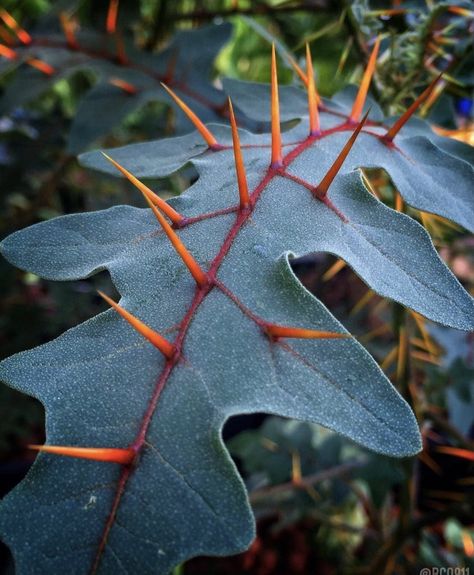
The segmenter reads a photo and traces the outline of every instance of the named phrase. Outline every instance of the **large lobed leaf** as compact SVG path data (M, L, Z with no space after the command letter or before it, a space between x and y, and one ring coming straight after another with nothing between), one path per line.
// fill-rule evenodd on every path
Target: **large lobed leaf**
M342 115L327 111L321 115L323 136L308 139L305 120L283 134L285 170L269 169L270 137L241 131L244 159L255 205L247 219L237 215L238 198L230 130L220 125L211 127L223 149L210 151L193 135L112 150L111 155L138 176L163 177L192 161L199 175L196 184L170 203L189 220L177 233L205 271L218 261L215 286L205 295L196 285L149 210L121 206L99 212L60 217L13 234L2 243L3 254L14 264L49 279L73 280L107 269L122 298L120 304L171 340L183 341L182 358L171 370L160 353L131 329L114 311L108 311L65 333L55 341L5 360L0 366L0 377L11 386L37 397L46 407L49 444L125 447L133 444L153 396L159 399L146 432L146 440L135 468L120 469L114 464L75 460L40 454L27 477L1 504L0 531L14 553L18 573L85 573L95 564L97 573L167 573L176 563L198 554L231 554L247 548L255 531L243 484L222 442L221 429L227 418L234 414L261 411L321 424L377 452L400 457L414 455L420 448L419 432L412 412L368 354L354 339L270 340L261 329L260 321L330 331L345 331L320 302L302 287L289 266L291 256L326 250L343 258L374 290L444 324L465 330L474 328L473 302L438 256L425 230L412 219L383 205L366 190L357 172L347 170L335 179L328 194L335 209L316 199L306 186L288 178L288 174L316 186L353 129ZM381 130L373 124L364 130L348 160L349 165L384 165L391 174L396 162L403 162L398 183L404 196L433 198L435 212L444 209L427 186L423 150L434 148L446 179L463 187L469 164L431 143L426 135L396 139L397 148L386 149L375 134ZM283 118L306 116L297 106L304 97L295 90L296 113L290 112L282 91ZM111 169L99 153L83 157L85 164L107 171ZM239 105L248 113L245 94L239 91ZM253 92L247 90L247 99L254 105ZM458 179L452 171L462 168Z

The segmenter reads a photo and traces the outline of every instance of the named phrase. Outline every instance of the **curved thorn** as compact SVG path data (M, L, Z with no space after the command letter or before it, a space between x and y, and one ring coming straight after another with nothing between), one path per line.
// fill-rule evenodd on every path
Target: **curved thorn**
M306 66L308 82L307 86L308 98L309 117L310 135L320 135L320 126L317 94L314 77L312 58L309 43L306 43Z
M271 167L278 167L282 166L281 134L279 105L278 84L276 58L275 43L272 44L271 67L271 124L272 144Z
M175 224L180 225L184 220L183 216L176 211L165 201L139 180L132 174L104 152L101 152L103 156L117 168L132 184L142 192L147 199L160 208L171 221Z
M46 75L50 76L54 74L56 71L54 67L47 63L42 60L35 58L30 58L26 60L27 64L35 68Z
M158 333L145 324L101 291L98 291L99 295L125 319L138 333L144 337L169 359L172 358L175 352L175 347L167 340Z
M117 24L118 8L119 4L119 0L110 0L106 20L106 32L109 34L114 34L116 30Z
M13 17L9 12L2 8L0 11L0 18L12 32L16 35L20 42L26 45L31 43L32 39L29 33L24 30Z
M350 337L350 334L306 329L304 328L288 327L269 323L265 325L264 329L268 336L272 338L282 338L280 337L288 338L311 339L341 339Z
M104 462L110 462L125 465L130 465L136 456L136 452L132 449L108 448L97 448L77 447L63 446L41 445L28 445L28 448L37 451L70 457L86 459Z
M79 47L75 34L74 27L71 21L68 16L65 12L61 12L60 17L60 21L66 40L68 47L72 49L78 49Z
M2 56L10 60L14 60L17 56L16 52L12 49L2 44L0 44L0 56Z
M432 81L426 89L422 92L397 121L393 124L382 138L384 141L391 142L400 130L416 111L423 102L428 98L443 75L443 73L441 73Z
M208 284L208 278L199 265L184 245L177 234L168 223L157 208L145 194L146 200L158 221L177 252L195 280L198 285L202 287Z
M351 136L326 174L318 185L314 190L314 194L318 197L323 197L326 195L331 184L340 169L356 140L367 119L370 110L369 110L358 125Z
M240 201L240 210L248 209L250 201L246 175L242 155L239 136L232 103L229 96L228 101L232 133L234 157L237 177Z
M186 105L182 99L177 96L166 84L162 83L161 84L163 87L181 109L188 117L194 125L199 132L210 148L218 148L219 145L215 137L205 125L191 109Z
M358 93L354 102L350 117L350 120L354 122L358 122L360 118L366 99L371 80L376 66L377 57L381 40L379 35L374 45L365 71L360 85Z

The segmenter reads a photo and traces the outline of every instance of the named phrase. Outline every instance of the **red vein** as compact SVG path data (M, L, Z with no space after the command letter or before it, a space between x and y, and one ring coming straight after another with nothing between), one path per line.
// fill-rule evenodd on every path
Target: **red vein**
M251 216L259 198L270 182L276 177L281 176L283 172L281 168L275 168L270 166L264 176L254 189L250 195L249 209L237 212L235 221L228 233L219 251L211 263L207 273L208 283L201 285L197 284L194 297L180 325L179 331L174 342L175 355L167 360L162 372L158 378L151 398L143 418L137 435L130 448L139 453L144 446L148 429L158 404L162 392L175 367L182 358L182 348L190 325L201 303L214 287L217 287L238 304L240 308L260 326L264 326L264 322L247 309L230 290L217 280L217 273L223 261L233 244L236 237ZM123 469L109 516L108 516L91 569L91 575L96 573L112 527L128 480L134 469L131 465ZM309 137L300 143L283 158L283 163L285 167L289 165L319 138L323 136L324 132L318 137ZM337 128L329 129L326 134L348 128L347 122ZM188 224L192 221L190 217L184 224ZM235 207L228 210L234 211Z

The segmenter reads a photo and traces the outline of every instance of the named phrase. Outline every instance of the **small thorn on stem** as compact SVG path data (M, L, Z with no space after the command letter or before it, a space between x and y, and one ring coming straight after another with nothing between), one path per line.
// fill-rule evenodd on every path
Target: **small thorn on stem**
M35 58L30 58L26 60L27 64L35 68L46 75L51 76L56 72L55 68L49 64L39 59Z
M113 165L136 187L144 194L145 198L152 202L156 206L158 206L171 221L178 226L183 223L184 217L175 210L165 201L144 184L130 172L109 156L102 151L102 155Z
M360 85L358 93L354 102L350 117L350 120L355 123L359 121L366 99L373 74L375 70L376 64L380 43L380 35L374 45L365 71Z
M41 445L28 445L29 449L42 452L69 457L93 460L103 462L109 462L124 465L130 465L134 460L136 456L135 450L131 449L109 448L99 448L77 447L63 446Z
M163 87L181 109L188 117L194 125L210 148L213 149L220 149L220 146L214 136L206 126L181 98L174 93L175 92L165 85L167 84L161 83Z
M339 171L356 140L367 119L370 110L369 110L358 125L336 159L319 184L315 188L313 192L316 197L320 199L325 197L335 177Z
M106 32L109 34L113 34L116 32L117 24L118 9L119 5L119 0L110 0L106 20Z
M275 44L272 44L271 67L271 126L272 144L271 167L274 168L278 168L282 166L282 155L281 134L280 119L279 102L278 85L277 68Z
M9 60L15 60L17 56L16 52L12 49L4 45L0 44L0 56L2 56Z
M62 12L60 15L60 21L66 40L68 47L73 50L77 50L79 47L76 37L75 32L75 28L74 24L66 13Z
M0 18L10 30L14 33L21 43L27 45L31 43L32 39L29 33L24 30L13 17L11 14L4 9L0 9Z
M177 234L165 219L161 213L148 197L146 194L145 198L155 216L158 221L177 252L195 280L199 287L204 287L209 285L209 280L207 274L201 269L199 265L184 245Z
M237 125L231 100L229 96L228 101L233 143L233 150L238 184L240 203L240 210L242 211L248 209L250 202L245 167L243 161Z
M158 333L145 324L101 291L98 291L99 295L112 307L141 335L156 347L164 355L170 360L175 355L175 347L167 340Z
M394 138L423 102L425 102L433 91L436 86L443 75L441 72L416 99L403 114L389 129L381 138L384 141L388 143L392 142Z
M312 60L309 44L308 42L306 45L306 66L308 82L307 86L308 98L309 119L310 135L312 136L316 136L320 134L320 125L317 93L315 84Z
M340 333L307 329L303 328L289 327L268 323L264 327L265 332L271 339L286 338L313 339L341 339L350 337L350 335L345 333Z
M117 78L113 77L108 79L108 83L124 91L126 94L133 95L137 94L138 90L138 88L132 84L120 78Z

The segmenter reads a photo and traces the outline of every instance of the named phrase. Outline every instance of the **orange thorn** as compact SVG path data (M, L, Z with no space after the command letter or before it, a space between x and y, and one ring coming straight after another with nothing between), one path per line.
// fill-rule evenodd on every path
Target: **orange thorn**
M332 265L330 267L323 275L322 278L323 281L329 281L347 265L345 261L341 259L339 259Z
M465 449L446 446L439 446L435 448L438 452L466 459L474 462L474 451L469 450Z
M317 197L324 197L327 193L330 186L345 160L367 119L369 112L368 110L365 115L354 131L350 138L345 145L332 165L329 169L324 177L315 189L314 192Z
M365 102L372 77L375 70L377 57L380 43L380 37L378 37L375 43L370 56L369 61L361 82L358 93L354 102L350 117L350 120L354 122L358 122L360 118Z
M308 93L309 122L310 130L310 135L320 135L320 125L318 108L316 87L315 85L313 67L311 54L308 42L306 45L306 65L308 81L307 89Z
M278 338L282 337L287 338L314 339L338 339L350 337L349 334L333 332L313 330L310 329L281 326L269 323L265 325L264 329L268 336L272 338Z
M108 448L91 448L62 446L40 445L28 445L28 448L37 451L70 457L86 459L104 462L109 462L124 465L130 465L136 456L136 452L132 449Z
M0 17L3 21L15 34L20 41L21 42L26 45L31 43L32 39L31 37L18 23L5 9L0 9Z
M184 103L182 99L177 96L170 88L163 83L160 83L163 87L181 109L188 117L194 125L199 132L210 148L214 148L215 149L220 147L216 139L210 131L192 110Z
M10 48L4 45L0 44L0 56L2 56L10 60L14 60L17 56L16 52Z
M26 59L26 63L31 66L37 69L41 72L49 76L53 75L56 71L54 67L47 63L39 59L35 58L31 58L27 60Z
M165 219L161 213L145 194L146 200L163 229L169 239L195 280L198 285L202 287L208 284L208 277L202 270L198 264L181 241L179 237Z
M455 6L450 6L447 8L448 12L454 13L454 14L463 16L467 18L474 18L474 11L466 8Z
M438 82L441 78L443 74L440 74L434 79L426 89L422 92L397 121L393 124L382 138L384 141L391 142L396 135L415 112L419 107L430 95Z
M109 78L108 83L117 87L121 89L125 92L130 95L135 95L138 91L138 89L132 84L120 78L112 77L114 78Z
M240 209L243 210L248 209L250 201L246 175L242 155L239 136L231 99L229 96L228 101L230 115L230 119L232 131L233 147L236 170L238 185L240 200Z
M463 548L466 556L470 558L474 558L474 542L472 537L466 529L464 529L461 536L463 544Z
M280 117L279 106L278 85L276 57L275 45L272 43L271 70L271 120L272 142L272 146L271 167L278 167L282 166L281 134L280 127Z
M308 84L308 77L307 75L301 68L298 64L295 59L290 56L288 56L289 61L291 65L303 83L307 88Z
M114 34L116 30L117 24L118 8L119 4L119 0L110 0L106 20L106 32L109 34Z
M60 22L65 36L67 44L70 49L78 49L79 47L75 34L74 26L72 22L66 13L63 11L60 15Z
M143 193L145 197L149 199L152 203L160 208L169 218L172 222L178 225L183 222L184 218L165 201L139 180L132 174L104 152L101 154L118 169L129 181Z
M175 352L175 347L167 340L158 333L145 324L101 291L98 291L99 295L112 307L139 333L151 343L169 359L172 358Z

